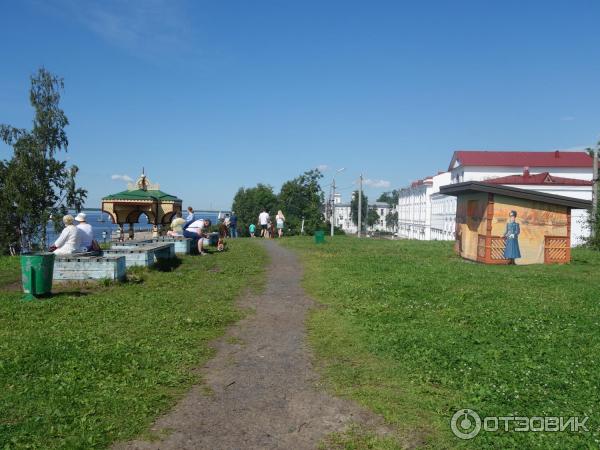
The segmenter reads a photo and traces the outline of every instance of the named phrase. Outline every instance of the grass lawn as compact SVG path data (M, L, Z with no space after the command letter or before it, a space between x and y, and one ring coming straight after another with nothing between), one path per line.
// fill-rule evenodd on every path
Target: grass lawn
M21 281L20 266L20 257L0 257L0 291L6 288L13 288L16 283Z
M169 409L180 395L198 378L190 370L206 361L212 355L207 342L222 334L225 327L241 317L233 302L245 287L258 289L264 284L264 267L267 256L262 248L249 240L229 241L230 251L205 257L184 257L179 266L161 270L135 270L131 282L90 289L71 285L49 300L22 302L20 292L6 290L19 276L18 258L0 258L0 449L75 449L105 448L114 441L131 438L145 431L157 415Z
M430 448L466 447L471 448L598 448L600 415L600 254L585 250L574 250L572 265L489 266L466 262L454 255L451 242L389 241L336 237L323 245L316 245L309 238L286 238L282 244L299 252L305 264L305 289L325 307L314 310L309 321L309 335L326 381L337 394L354 399L381 414L399 429L404 441ZM473 440L460 440L452 434L449 424L453 414L461 408L471 408L481 416L589 416L587 433L553 432L480 432ZM356 436L354 431L346 436L333 436L331 442L346 448L394 448L391 443L372 436Z

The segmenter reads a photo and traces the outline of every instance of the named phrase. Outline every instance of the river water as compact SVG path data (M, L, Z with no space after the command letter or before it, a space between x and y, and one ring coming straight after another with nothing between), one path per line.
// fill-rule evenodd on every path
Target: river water
M84 210L87 222L92 225L95 239L99 242L103 242L102 232L106 231L108 241L112 233L118 231L118 225L113 224L108 214L102 212L97 210ZM196 219L210 219L214 225L217 221L220 213L223 215L230 211L194 211ZM152 226L148 224L147 216L141 214L138 224L134 224L134 231L150 231ZM57 236L51 223L49 223L47 229L48 236L47 241L50 245L56 240ZM129 225L125 225L125 232L127 233ZM75 211L70 213L75 216Z

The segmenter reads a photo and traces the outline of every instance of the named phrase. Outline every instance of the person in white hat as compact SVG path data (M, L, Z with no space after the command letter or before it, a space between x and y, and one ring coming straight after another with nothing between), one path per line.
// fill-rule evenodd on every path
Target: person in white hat
M94 250L93 229L91 225L86 222L86 214L80 211L74 219L78 222L77 228L80 233L80 240L81 250L88 252Z

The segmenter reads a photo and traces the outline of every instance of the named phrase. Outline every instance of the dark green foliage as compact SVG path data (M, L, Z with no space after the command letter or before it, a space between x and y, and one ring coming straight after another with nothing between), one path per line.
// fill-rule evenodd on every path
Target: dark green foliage
M231 251L208 257L186 257L171 271L140 269L130 271L128 283L106 283L106 287L64 286L52 299L23 303L21 291L6 292L7 285L19 281L18 257L0 257L0 449L106 449L115 441L128 440L144 432L159 415L169 410L179 396L198 380L197 368L214 354L208 343L242 315L234 305L234 299L245 289L257 290L263 285L266 256L263 248L248 240L230 241ZM12 281L3 276L11 273Z
M369 208L367 213L366 222L369 227L373 227L379 220L380 218L379 213L378 213L376 208Z
M258 216L263 208L272 215L277 213L273 211L277 206L277 196L275 195L271 186L260 183L255 187L251 188L240 188L233 199L232 209L236 214L238 218L238 228L243 236L249 236L248 228L251 223L258 224Z
M278 196L278 209L281 209L286 218L286 225L293 234L299 234L303 216L305 221L304 228L306 234L313 234L315 230L324 228L322 208L324 195L319 183L323 176L320 171L315 169L308 171L296 178L284 183Z
M385 218L386 222L386 226L387 228L393 230L391 231L395 231L398 225L398 213L397 211L393 212L389 211Z
M66 162L56 159L55 155L62 150L67 151L68 143L65 128L69 123L67 117L59 106L60 94L64 87L63 81L42 68L31 79L30 101L35 112L32 130L17 129L9 125L0 125L0 138L8 145L13 146L13 157L8 161L3 161L0 170L0 206L8 205L12 206L10 213L3 209L1 218L4 224L0 232L0 252L5 253L12 244L19 243L27 247L33 243L46 244L46 225L51 217L59 226L61 217L67 212L67 208L81 209L87 191L76 187L75 178L79 168L75 166L67 166Z
M455 255L450 242L395 241L346 238L341 237L318 247L307 239L291 238L281 243L300 252L305 264L305 286L313 297L326 306L314 309L308 324L310 339L326 378L337 394L352 398L381 414L400 431L404 442L419 442L417 448L540 449L595 448L600 437L599 391L600 353L600 277L600 253L586 249L573 249L573 262L568 265L491 266L464 261ZM588 432L481 432L474 440L462 441L452 435L449 425L450 417L460 408L471 408L483 416L589 416ZM382 444L372 448L389 448Z
M302 218L304 218L304 229L306 234L312 234L317 229L325 229L322 213L323 193L319 183L323 175L317 170L310 170L295 178L284 183L279 194L275 195L271 186L260 184L253 188L240 188L234 198L232 209L238 215L238 227L244 236L249 235L248 228L251 222L258 226L258 216L263 208L268 212L273 220L278 210L282 210L285 217L285 234L299 234L302 226Z
M596 250L600 250L600 198L596 199L597 205L595 218L591 210L590 212L588 221L588 225L591 231L590 236L587 240L587 245L592 248ZM600 149L600 142L599 142L596 149L588 148L587 150L589 154L593 157L593 152L600 152L599 147ZM595 173L593 178L597 179L600 178L600 173Z
M351 208L352 220L355 225L358 225L358 191L354 191L351 202ZM362 212L362 222L361 227L364 229L366 222L368 211L368 198L362 190L362 202L361 206Z
M398 205L399 197L399 190L395 189L394 190L382 193L377 200L379 202L386 202L392 208L396 207Z

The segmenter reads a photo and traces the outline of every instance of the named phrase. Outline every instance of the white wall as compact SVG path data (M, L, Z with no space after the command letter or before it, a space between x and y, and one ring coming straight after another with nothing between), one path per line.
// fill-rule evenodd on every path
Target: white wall
M451 171L451 179L454 184L459 176L460 182L473 181L482 181L488 179L501 177L505 176L522 174L524 167L508 166L487 167L469 166L458 166ZM575 168L567 167L563 168L537 167L529 167L529 172L532 174L547 172L554 176L586 180L592 180L592 168Z
M399 236L411 239L436 240L454 240L456 205L456 197L439 194L440 187L454 182L479 181L511 175L519 175L523 172L523 167L484 167L458 166L450 172L439 174L433 177L431 186L423 185L402 189L398 206L399 224ZM546 193L589 200L591 199L591 186L524 185L509 185L517 188L533 190ZM589 229L587 223L587 212L583 210L572 210L571 241L573 246L580 245L589 234ZM584 168L564 168L530 167L530 171L532 175L548 171L552 176L588 180L592 180L592 170Z

